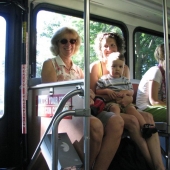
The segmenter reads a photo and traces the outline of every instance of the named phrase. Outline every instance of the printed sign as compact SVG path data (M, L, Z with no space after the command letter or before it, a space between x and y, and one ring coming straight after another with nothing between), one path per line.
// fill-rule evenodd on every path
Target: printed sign
M55 113L59 105L60 101L64 96L66 94L55 94L53 95L40 95L36 96L36 104L37 116L52 117ZM62 111L68 110L72 110L72 98L70 98L65 105ZM63 118L69 119L73 118L71 117L73 116L67 116Z

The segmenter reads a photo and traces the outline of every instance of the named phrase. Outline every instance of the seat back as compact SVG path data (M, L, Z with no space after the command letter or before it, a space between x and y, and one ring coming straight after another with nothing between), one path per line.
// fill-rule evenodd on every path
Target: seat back
M42 83L41 78L30 78L28 82L29 87L32 86L34 86Z

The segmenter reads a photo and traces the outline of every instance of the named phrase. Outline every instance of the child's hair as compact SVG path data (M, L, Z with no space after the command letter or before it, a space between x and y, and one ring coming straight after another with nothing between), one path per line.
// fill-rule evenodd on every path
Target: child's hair
M109 61L107 61L108 65L113 64L111 63L115 60L121 60L125 62L125 58L124 55L118 52L114 52L110 54L107 60Z

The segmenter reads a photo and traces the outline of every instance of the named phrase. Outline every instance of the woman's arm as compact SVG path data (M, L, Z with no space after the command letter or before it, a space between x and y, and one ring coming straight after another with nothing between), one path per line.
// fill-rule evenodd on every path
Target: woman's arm
M92 63L90 66L90 89L92 89L95 94L96 92L96 84L100 77L99 73L99 69L98 62L94 62L96 63Z
M91 64L90 67L90 89L92 89L95 94L96 92L96 86L97 82L99 79L101 75L100 74L99 62L95 62ZM102 97L107 101L109 101L112 99L107 95L96 95Z
M44 61L41 74L42 83L56 82L57 80L57 78L55 70L53 65L51 59L47 59L49 60Z
M159 101L158 94L160 84L158 82L154 81L149 81L149 100L151 104L151 105L156 106L166 106L166 103L160 100Z
M128 66L126 64L124 67L123 76L129 79L130 81L130 71Z
M84 79L84 73L80 67L80 78L83 79Z

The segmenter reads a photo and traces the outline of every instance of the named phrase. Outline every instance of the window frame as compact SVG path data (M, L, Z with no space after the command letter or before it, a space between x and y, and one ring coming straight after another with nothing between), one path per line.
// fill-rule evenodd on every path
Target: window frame
M32 78L36 77L36 37L36 21L37 15L40 10L45 10L51 12L56 12L61 14L70 15L76 17L82 18L83 20L83 13L82 11L74 10L70 8L63 7L46 3L42 3L40 4L39 4L33 8L33 4L32 3L30 22L30 42L29 47L30 47L29 51L30 55L29 61L30 69L30 73L29 77ZM129 63L129 35L127 27L124 23L117 20L115 20L99 16L91 14L90 15L90 20L96 21L97 22L101 22L107 24L113 24L119 27L122 31L124 36L126 49L125 57L127 66Z
M136 62L135 51L135 35L137 32L141 32L152 35L164 38L164 33L150 29L143 27L136 27L133 32L133 57L134 55L133 60L133 78L136 79L135 74L135 65L137 61ZM170 36L169 34L169 38L170 40Z

